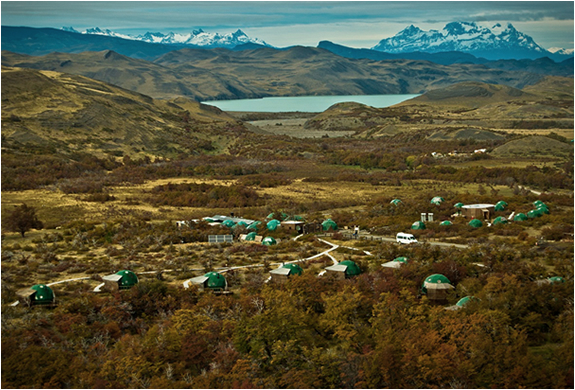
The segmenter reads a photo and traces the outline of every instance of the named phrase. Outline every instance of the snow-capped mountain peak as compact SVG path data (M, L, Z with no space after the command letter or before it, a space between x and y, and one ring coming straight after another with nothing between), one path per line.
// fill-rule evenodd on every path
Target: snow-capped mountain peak
M504 26L498 23L490 28L478 25L474 22L450 22L441 31L435 30L424 31L412 25L401 31L393 37L382 40L372 49L392 53L400 53L417 51L434 53L438 52L457 51L464 52L491 59L510 58L540 58L550 53L538 45L537 45L531 37L519 31L510 23Z
M180 45L185 45L214 48L215 47L223 47L232 48L238 45L249 43L254 43L266 46L270 46L265 42L256 38L250 38L240 29L232 33L218 34L220 33L208 33L201 29L196 29L189 33L178 33L170 32L166 34L159 32L147 32L144 34L135 36L122 34L117 33L108 29L103 30L98 27L94 27L86 30L81 34L88 34L109 36L152 43ZM63 27L64 31L79 32L71 27Z

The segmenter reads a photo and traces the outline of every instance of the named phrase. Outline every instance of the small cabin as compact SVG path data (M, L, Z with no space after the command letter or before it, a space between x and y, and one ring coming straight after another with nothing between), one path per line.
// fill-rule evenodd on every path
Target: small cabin
M282 229L288 232L295 232L299 234L303 233L303 228L305 224L305 222L301 221L292 220L288 221L285 221L281 222L280 227L281 225Z
M469 205L463 205L461 208L461 215L465 217L470 219L489 220L491 219L491 215L495 210L495 205L491 204L473 204Z

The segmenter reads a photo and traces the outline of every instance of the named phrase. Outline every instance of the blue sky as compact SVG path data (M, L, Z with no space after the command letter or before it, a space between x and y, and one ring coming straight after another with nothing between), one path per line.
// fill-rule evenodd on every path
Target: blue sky
M69 26L82 30L93 27L107 28L121 33L136 34L152 31L185 33L200 28L210 32L226 33L240 28L250 36L259 38L274 46L281 47L293 45L317 46L319 41L328 40L343 45L360 48L374 47L381 39L391 37L412 23L424 30L442 29L445 24L454 21L472 21L489 28L496 23L511 23L520 31L529 35L541 46L548 49L554 47L573 48L574 28L574 1L463 1L418 1L252 1L248 2L238 1L112 1L1 1L1 19L2 25L59 28Z

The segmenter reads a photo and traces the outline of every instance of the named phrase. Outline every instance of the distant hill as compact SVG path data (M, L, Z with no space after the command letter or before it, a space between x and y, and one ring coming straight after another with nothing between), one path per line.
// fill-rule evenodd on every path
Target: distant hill
M403 105L422 104L463 106L475 108L488 104L520 98L524 100L535 100L536 96L523 91L519 89L502 85L498 85L475 82L465 82L442 88L428 91L422 95L403 103Z
M492 153L496 155L505 156L528 157L541 156L564 157L572 153L574 149L573 144L570 145L548 137L542 136L530 136L510 141L505 144L494 149Z
M216 108L183 98L159 101L143 95L84 77L51 71L40 71L28 69L2 67L2 149L27 151L34 148L41 148L59 154L86 152L98 155L143 155L174 156L180 153L196 153L201 150L210 150L219 148L213 141L219 137L223 141L229 134L226 129L239 126L237 121Z
M574 126L573 95L573 78L547 77L535 84L521 89L495 84L472 82L465 82L431 90L417 97L386 108L376 108L356 103L344 103L338 104L308 120L304 125L308 129L327 131L347 130L351 129L356 130L358 137L378 137L394 135L403 132L423 131L428 134L429 139L462 139L466 138L497 141L503 138L492 131L504 132L508 130L522 129L568 132Z
M397 94L420 93L462 82L474 81L492 84L500 84L518 88L533 84L542 79L544 75L519 71L508 72L497 69L491 69L479 64L463 64L441 65L426 61L400 59L383 61L344 58L323 49L297 46L284 50L270 48L236 51L224 49L183 49L166 53L152 62L127 57L111 51L76 53L55 53L40 57L24 56L2 51L2 64L6 66L51 70L81 75L110 83L157 98L169 98L184 96L198 100L214 100L276 96Z
M96 51L111 50L124 55L139 59L146 59L150 60L168 52L185 46L164 45L101 35L89 35L49 28L38 28L1 26L1 42L2 50L23 54L38 56L46 55L54 52L79 53L90 51Z
M521 71L539 74L560 76L567 77L573 77L574 71L574 62L573 57L565 59L560 62L556 62L547 57L540 58L535 60L530 59L516 60L488 60L484 58L478 58L471 54L457 51L428 53L426 52L411 52L391 53L383 52L371 49L357 49L335 44L328 41L323 41L318 44L319 47L346 58L380 60L401 59L422 60L444 65L459 64L481 64L490 68L508 71Z

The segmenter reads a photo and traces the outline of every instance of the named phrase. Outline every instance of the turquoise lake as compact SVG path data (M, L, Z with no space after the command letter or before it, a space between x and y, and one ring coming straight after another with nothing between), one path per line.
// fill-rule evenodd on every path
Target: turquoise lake
M210 101L201 102L204 104L215 106L224 111L270 112L323 112L331 106L337 103L346 102L355 102L378 108L388 107L418 96L418 94L393 94L391 95L364 95L342 96L313 96L291 97L269 97L258 99L249 99Z

